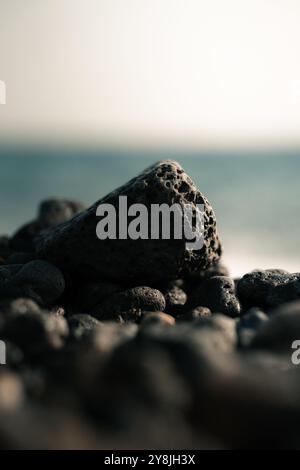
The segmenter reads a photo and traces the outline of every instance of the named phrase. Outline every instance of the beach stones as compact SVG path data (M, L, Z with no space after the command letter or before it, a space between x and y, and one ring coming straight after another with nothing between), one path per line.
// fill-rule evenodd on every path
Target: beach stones
M119 293L115 293L102 303L96 306L92 310L92 315L101 320L116 320L121 321L123 320L128 321L138 319L141 315L142 311L164 311L166 304L163 294L159 290L148 287L141 287L136 287Z
M201 306L209 308L213 312L222 313L232 317L237 317L240 313L240 305L235 292L235 283L231 278L223 276L215 276L205 280L198 285L198 287L193 290L190 301L193 306Z
M32 299L41 304L50 304L57 300L63 293L65 288L65 283L64 278L60 270L53 265L45 261L40 260L36 260L23 265L7 265L0 267L0 296L4 298L10 298L27 297Z
M206 447L206 436L210 436L216 448L248 448L256 445L271 448L300 447L298 428L300 416L300 381L298 368L300 361L300 273L292 274L279 269L252 272L234 282L223 264L214 213L208 202L177 163L166 160L153 166L88 209L66 200L48 200L41 204L37 220L18 231L13 238L0 237L0 421L0 448L31 448L55 446L62 448L69 441L74 448L146 448L197 449ZM204 203L204 247L199 250L188 250L185 239L97 239L98 204L110 204L119 216L119 196L127 197L129 208L133 203L148 208L156 204L191 203L194 209L198 203ZM76 428L68 418L73 415L80 425ZM79 438L74 440L74 428Z
M176 278L185 273L200 272L219 259L221 252L221 247L216 228L216 219L212 208L208 201L200 192L189 177L178 163L167 160L158 163L147 169L138 176L68 221L40 234L36 242L36 250L39 256L52 262L63 270L69 272L76 277L84 277L91 280L101 280L117 282L125 282L132 285ZM123 212L118 213L119 207L119 196L126 196L128 206L137 203L142 204L151 211L152 204L166 204L170 206L176 203L182 207L188 203L196 211L196 204L203 204L205 209L204 218L204 244L200 250L186 249L186 242L185 238L157 239L150 238L144 239L111 239L99 240L96 235L96 229L99 218L96 214L97 209L100 204L110 204L116 208L116 217L124 216Z
M237 289L238 295L244 306L255 306L265 308L273 308L280 305L280 304L300 298L300 273L289 273L283 270L273 269L263 271L259 270L254 271L243 276L239 281L237 285Z
M34 247L33 240L41 231L61 223L73 217L77 213L84 209L85 205L80 202L63 199L49 199L41 202L39 206L37 218L33 221L26 224L17 231L12 237L10 241L10 249L14 251L25 252L30 252L34 251Z

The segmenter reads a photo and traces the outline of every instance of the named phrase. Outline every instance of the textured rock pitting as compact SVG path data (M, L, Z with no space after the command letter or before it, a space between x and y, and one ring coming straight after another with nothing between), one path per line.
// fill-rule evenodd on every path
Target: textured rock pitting
M213 209L208 201L197 189L193 182L178 163L167 160L158 163L147 169L138 176L94 204L88 209L80 213L71 220L57 226L41 234L36 241L36 249L39 256L51 261L62 269L67 271L76 276L84 276L89 279L131 283L136 282L140 284L153 281L178 278L183 273L199 272L218 260L221 253L221 247L216 228L216 220ZM110 203L118 210L119 196L127 196L128 206L134 203L142 203L149 209L152 204L160 204L165 203L169 205L176 203L183 204L204 204L205 208L204 221L204 244L201 250L195 251L187 250L185 245L186 239L156 240L107 239L99 240L96 236L96 226L100 219L96 215L97 207L102 203Z
M276 269L270 269L266 270L256 270L246 274L238 281L237 288L238 295L242 303L246 306L255 306L265 308L273 308L278 306L283 303L295 300L300 299L300 273L288 273L287 271Z

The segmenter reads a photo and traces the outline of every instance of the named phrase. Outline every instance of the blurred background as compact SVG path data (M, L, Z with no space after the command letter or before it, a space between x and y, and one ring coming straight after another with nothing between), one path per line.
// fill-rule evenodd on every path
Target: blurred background
M299 236L300 191L299 187L300 161L300 4L298 0L125 0L0 0L0 79L6 83L6 104L0 107L0 233L12 233L23 223L34 217L38 202L45 197L71 197L91 203L132 177L146 166L163 158L172 158L179 161L209 199L215 209L224 246L225 259L234 276L255 268L278 267L300 272Z

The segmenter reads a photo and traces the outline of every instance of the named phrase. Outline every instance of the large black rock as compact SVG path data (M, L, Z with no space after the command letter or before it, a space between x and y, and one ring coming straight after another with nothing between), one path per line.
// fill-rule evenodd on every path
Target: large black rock
M36 240L36 249L39 257L49 260L62 269L77 277L84 277L91 280L107 280L131 284L136 282L140 285L153 281L176 278L183 274L195 273L202 271L219 259L221 252L221 247L216 228L216 220L214 212L210 204L178 163L167 160L155 164L121 187L95 203L91 207L65 222L42 233ZM185 239L140 239L136 240L128 239L113 239L99 240L96 235L96 226L100 219L96 215L97 206L104 203L112 204L118 211L119 201L119 196L127 196L128 206L134 203L142 203L148 208L153 204L171 204L178 203L182 206L190 203L195 209L197 204L204 204L205 209L204 226L204 244L201 250L187 250Z

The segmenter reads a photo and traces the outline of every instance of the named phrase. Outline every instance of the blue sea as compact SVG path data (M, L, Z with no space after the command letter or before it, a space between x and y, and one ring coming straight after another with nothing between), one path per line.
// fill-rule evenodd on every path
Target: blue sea
M40 200L51 197L64 197L78 199L90 204L125 182L156 161L166 158L176 159L182 165L213 205L217 216L218 226L224 249L224 259L233 275L237 276L255 268L271 268L278 267L293 271L300 271L300 152L251 153L170 151L127 151L107 149L74 149L41 147L1 146L0 151L0 233L12 233L24 223L34 218Z

